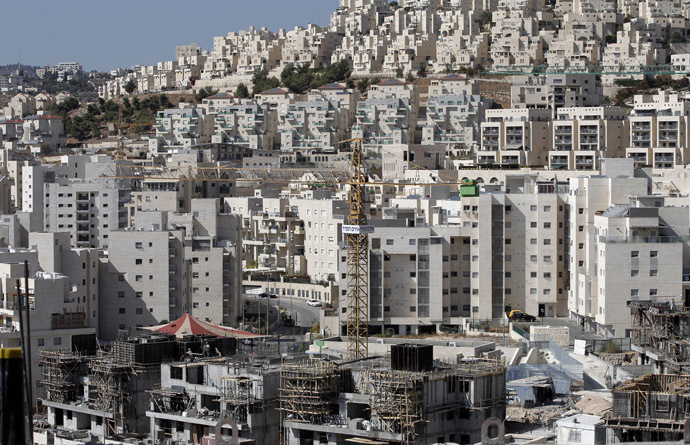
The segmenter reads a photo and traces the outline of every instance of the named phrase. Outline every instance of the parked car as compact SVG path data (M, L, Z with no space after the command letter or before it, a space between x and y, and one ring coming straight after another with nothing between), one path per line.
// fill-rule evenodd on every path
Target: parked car
M535 322L537 319L535 316L528 314L519 310L513 310L509 313L508 317L510 321Z
M307 300L307 304L313 307L321 307L322 305L322 304L319 300L313 299L309 299L311 300Z

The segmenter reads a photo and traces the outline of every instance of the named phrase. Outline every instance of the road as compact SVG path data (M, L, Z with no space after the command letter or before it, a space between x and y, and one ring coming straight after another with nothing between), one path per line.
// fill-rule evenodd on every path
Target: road
M307 330L319 322L320 312L321 308L309 306L304 299L286 296L282 296L278 299L274 298L269 299L263 299L253 295L246 295L246 298L251 301L260 301L263 308L268 300L272 309L277 309L279 305L290 315L296 320L296 326L304 328ZM279 325L278 332L285 330L290 331L293 329L283 327L281 323L274 320L274 313L277 318L277 310L271 312L271 322L272 326Z

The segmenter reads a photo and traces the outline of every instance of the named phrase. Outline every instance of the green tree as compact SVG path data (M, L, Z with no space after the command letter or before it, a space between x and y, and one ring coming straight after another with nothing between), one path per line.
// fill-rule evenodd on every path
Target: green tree
M136 82L132 79L131 78L125 86L125 92L126 90L127 94L131 94L135 91L137 90L137 86Z
M395 74L396 78L403 78L404 76L404 71L402 67L400 66L398 66Z
M240 98L248 98L249 96L249 91L247 87L244 83L240 83L237 87L235 95Z
M280 81L274 77L268 77L268 71L265 67L261 69L257 68L254 73L252 79L253 88L252 89L252 96L260 93L264 91L276 88L280 85Z
M212 96L218 93L218 90L214 90L212 87L208 86L207 87L203 87L199 89L195 96L195 100L199 103L204 99L208 97Z
M172 108L173 106L168 97L166 94L160 94L159 99L160 104L160 108L163 109Z
M676 31L671 37L669 43L678 43L685 42L685 38L683 36L680 32Z

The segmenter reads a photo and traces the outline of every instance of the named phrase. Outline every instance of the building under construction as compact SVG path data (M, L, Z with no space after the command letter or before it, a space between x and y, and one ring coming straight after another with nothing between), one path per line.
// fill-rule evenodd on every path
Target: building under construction
M149 390L159 383L161 378L161 364L175 360L187 353L201 355L204 338L177 340L172 336L161 334L150 334L145 336L125 339L113 342L109 350L94 351L91 355L70 351L40 351L41 382L46 395L42 402L47 411L47 423L49 427L73 431L84 431L98 438L123 438L131 435L138 436L148 433L150 424L145 414L150 402ZM218 339L233 344L236 350L236 338Z
M690 416L690 376L655 374L650 374L634 380L613 390L613 412L606 420L606 425L608 429L608 443L679 441L683 439L687 417Z
M170 445L185 444L203 445L219 442L219 436L232 437L232 425L230 421L224 424L223 419L229 419L236 424L240 441L243 445L279 443L280 415L278 408L278 395L280 364L278 359L256 359L248 360L244 357L225 358L204 358L194 361L175 362L162 365L161 384L150 391L151 397L150 409L146 413L151 425L150 430L155 443Z
M652 365L654 373L661 374L679 374L686 375L690 374L690 315L690 309L685 307L676 307L673 303L668 304L634 302L630 304L632 320L632 326L630 333L632 349L638 353L638 365Z
M391 350L391 356L338 363L319 359L283 364L280 376L280 407L283 417L283 443L293 445L308 443L344 444L348 443L427 444L451 442L464 443L481 443L481 426L488 418L505 419L505 369L499 361L474 359L452 364L433 361L433 346L395 345Z

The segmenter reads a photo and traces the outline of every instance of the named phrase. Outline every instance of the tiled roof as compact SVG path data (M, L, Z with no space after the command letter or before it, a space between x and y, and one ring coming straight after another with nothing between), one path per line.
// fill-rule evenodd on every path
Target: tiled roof
M279 94L286 94L289 92L288 91L279 87L278 87L268 90L267 90L261 93L262 95Z
M318 89L323 90L338 90L347 88L342 84L338 83L332 83L330 84L324 85L318 88Z

